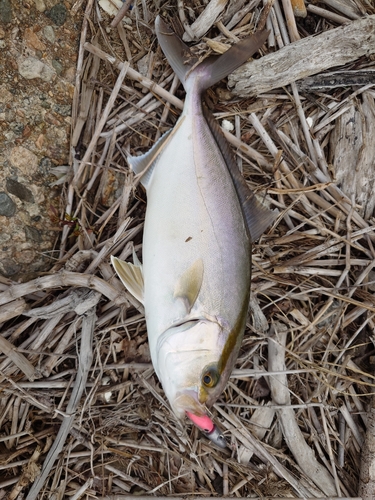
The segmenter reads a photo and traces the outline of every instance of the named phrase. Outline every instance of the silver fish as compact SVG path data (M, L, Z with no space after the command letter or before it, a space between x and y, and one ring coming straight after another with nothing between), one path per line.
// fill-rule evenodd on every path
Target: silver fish
M156 31L159 42L170 64L184 86L186 94L183 112L174 129L166 133L145 155L127 158L135 174L142 174L142 183L147 191L147 205L143 241L143 266L138 261L133 264L112 257L112 264L127 289L144 305L152 363L176 417L182 418L189 413L199 418L204 416L223 391L238 355L245 327L249 300L251 271L251 245L274 220L276 215L258 203L240 173L227 143L214 119L202 105L201 97L203 92L245 62L265 41L268 32L263 31L235 45L221 56L209 58L195 66L190 50L175 34L159 16L156 21Z

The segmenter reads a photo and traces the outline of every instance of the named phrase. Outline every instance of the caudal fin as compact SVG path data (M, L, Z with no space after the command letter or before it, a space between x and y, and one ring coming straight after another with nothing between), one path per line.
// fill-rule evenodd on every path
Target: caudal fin
M158 16L155 22L156 33L159 43L171 66L185 87L188 78L193 78L199 75L199 88L203 91L221 80L227 76L244 63L263 45L268 36L269 31L265 30L258 32L234 45L223 54L219 56L213 56L206 59L192 69L196 61L189 48L174 32L170 26L168 25Z

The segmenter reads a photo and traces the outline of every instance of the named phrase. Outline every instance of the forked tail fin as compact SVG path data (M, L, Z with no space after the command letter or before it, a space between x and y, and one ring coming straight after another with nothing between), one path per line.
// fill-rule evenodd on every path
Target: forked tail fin
M156 33L160 45L172 68L185 87L189 78L199 78L199 90L204 91L227 76L244 63L263 45L268 36L269 32L265 30L258 32L234 45L223 54L219 56L213 56L206 59L198 65L194 67L195 60L188 46L177 36L169 25L168 25L158 16L155 22Z

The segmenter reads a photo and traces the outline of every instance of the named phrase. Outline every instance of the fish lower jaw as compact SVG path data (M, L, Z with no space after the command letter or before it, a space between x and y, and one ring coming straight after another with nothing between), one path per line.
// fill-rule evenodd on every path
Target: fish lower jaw
M183 419L188 412L199 417L202 417L206 415L206 410L205 406L200 403L198 399L196 391L190 390L192 391L187 391L177 396L173 402L172 406L174 413L179 417L177 418Z

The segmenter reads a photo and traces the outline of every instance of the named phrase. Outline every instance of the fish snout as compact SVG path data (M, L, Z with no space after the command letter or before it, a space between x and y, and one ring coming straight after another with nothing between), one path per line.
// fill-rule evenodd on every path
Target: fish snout
M200 417L206 416L206 411L205 406L200 403L198 398L198 394L197 390L193 389L188 389L176 393L172 406L174 411L179 418L184 418L187 413L191 413Z

